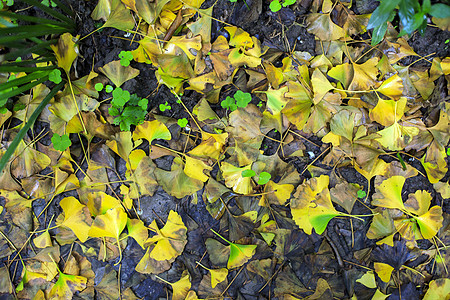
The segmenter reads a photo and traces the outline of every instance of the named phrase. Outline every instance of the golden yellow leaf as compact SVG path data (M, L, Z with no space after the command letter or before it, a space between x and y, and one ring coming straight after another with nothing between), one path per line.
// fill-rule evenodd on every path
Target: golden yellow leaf
M150 145L153 140L158 139L170 140L171 136L170 132L166 126L166 125L157 120L151 121L146 121L142 124L138 125L133 133L133 140L146 139Z
M323 191L328 191L329 177L323 174L322 176L315 178L309 180L298 186L290 205L293 218L294 222L307 234L311 234L313 226L311 224L309 220L309 214L311 207L316 206L312 202L316 197L319 194Z
M390 279L392 272L394 269L393 267L387 264L383 263L376 262L375 261L374 266L375 271L382 281L387 283L388 281L389 283Z
M407 101L406 97L401 97L398 101L392 100L385 100L378 98L377 104L370 112L370 118L375 121L384 126L390 126L399 121L401 118L403 116Z
M94 217L98 215L102 215L108 211L109 209L116 208L120 208L121 206L121 202L117 199L101 191L97 191L99 192L94 192L89 194L88 197L87 208L88 206L90 212Z
M76 198L72 197L66 197L60 201L60 206L64 212L64 219L60 225L70 228L74 233L80 241L84 243L88 239L88 235L92 221L88 208L84 205L80 204Z
M89 236L94 237L110 237L119 240L120 233L122 232L126 225L128 219L127 215L121 207L118 207L107 210L105 214L96 216L89 231Z
M203 160L192 157L191 157L187 155L185 156L186 162L184 170L185 174L190 177L201 181L205 182L210 178L204 173L205 169L208 174L211 169L212 171L212 167L205 163Z
M186 269L186 271L182 274L188 273L186 275L182 275L182 277L177 282L171 283L172 288L173 292L172 299L175 300L184 300L189 291L191 287L190 276Z
M329 90L335 89L334 88L325 76L320 70L316 69L315 69L311 77L311 83L313 88L314 94L313 104L318 104Z
M375 187L377 192L372 196L373 200L372 201L372 205L379 206L387 208L398 209L404 210L405 208L402 198L402 194L401 194L403 186L405 182L405 178L402 176L393 176L389 178L382 181L379 185Z
M221 171L223 176L225 180L225 185L230 188L232 188L234 192L246 195L246 194L250 194L255 186L255 183L253 182L251 177L243 177L242 172L247 170L251 170L252 164L239 168L232 165L226 162L222 162L220 166Z
M121 63L118 59L117 61L113 61L99 68L100 71L107 76L116 87L120 87L123 83L139 75L140 71L130 66L125 67L121 65Z
M436 234L442 226L443 222L442 208L436 205L432 207L429 211L424 214L414 218L417 222L419 226L422 236L426 239L430 239L436 235Z
M155 219L149 226L152 230L156 232L155 236L149 238L145 243L147 245L157 244L150 253L150 257L158 261L171 260L179 256L182 252L187 242L187 229L178 213L172 210L171 209L166 223L162 229L158 229Z
M394 75L390 77L381 84L376 90L377 91L393 99L395 99L401 96L403 92L403 81L399 75L398 74L394 74Z
M78 47L74 41L74 37L69 33L65 33L60 36L59 40L57 45L50 45L55 54L58 64L58 66L65 70L65 72L69 75L72 64L78 55Z
M221 269L209 269L211 276L211 287L214 288L215 288L218 283L222 282L227 279L228 273L228 269L224 268L219 268Z
M59 272L59 277L57 282L53 286L48 295L48 299L72 299L74 292L84 290L86 287L87 278L80 276L70 275Z

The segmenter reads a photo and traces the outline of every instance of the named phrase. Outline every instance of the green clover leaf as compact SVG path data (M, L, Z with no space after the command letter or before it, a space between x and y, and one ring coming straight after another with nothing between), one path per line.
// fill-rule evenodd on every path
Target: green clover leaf
M110 85L106 85L105 91L108 93L112 92L113 91L113 87Z
M256 175L255 171L251 170L245 170L241 172L242 177L252 177Z
M94 87L95 89L96 90L100 92L102 89L103 91L104 86L103 84L99 82L100 83L96 83Z
M55 84L59 84L62 80L61 75L61 71L58 69L53 69L49 74L49 80L55 83Z
M237 107L245 108L251 101L252 99L251 95L249 93L245 93L239 90L235 93L234 98L236 101Z
M234 99L232 97L228 96L227 97L227 98L221 102L221 106L226 109L230 109L228 110L233 111L237 109L237 106Z
M56 133L52 136L51 141L55 149L60 151L64 151L65 150L72 144L70 139L68 135L66 134L65 134L61 136L58 134Z
M183 128L187 126L188 122L189 121L185 118L181 118L183 119L178 119L177 122L178 125Z
M358 190L357 195L358 198L361 199L362 199L366 197L366 192L363 190Z
M278 0L274 0L270 3L269 7L272 12L276 12L280 10L281 9L281 5L279 1Z
M259 178L257 182L259 185L263 185L267 183L268 183L271 178L271 174L267 172L262 172L259 174Z
M133 55L132 55L131 51L121 51L118 56L119 56L121 65L126 67L130 65L131 60L133 59Z
M111 103L115 106L118 106L123 107L127 101L129 101L131 96L129 92L129 91L121 89L122 88L115 88L112 94L113 95L113 99Z

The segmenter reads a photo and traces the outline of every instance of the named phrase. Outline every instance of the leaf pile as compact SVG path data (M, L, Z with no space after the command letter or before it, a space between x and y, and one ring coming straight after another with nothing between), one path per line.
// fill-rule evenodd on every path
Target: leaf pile
M449 261L448 208L445 203L450 197L447 154L450 135L450 101L436 98L438 81L450 87L450 57L429 59L416 54L405 36L398 38L390 22L387 35L376 48L356 37L368 36L366 26L371 15L355 15L347 2L315 1L306 19L308 31L316 36L318 55L297 51L283 53L263 45L239 27L224 25L227 35L211 40L213 7L202 8L203 1L100 0L91 18L106 21L103 25L136 34L135 50L121 52L118 59L69 82L40 117L40 122L48 124L53 145L44 145L39 141L43 132L33 132L21 143L0 178L0 254L6 266L0 269L1 293L14 293L18 298L69 299L75 294L84 299L122 297L136 300L134 287L147 277L166 285L173 299L236 298L258 295L288 299L383 299L390 295L423 295L425 299L441 299L450 293L447 265ZM125 82L141 75L135 64L154 69L158 82L169 88L176 100L146 112L148 101L122 88ZM77 55L73 37L63 35L55 52L59 66L69 75ZM155 211L149 221L145 200L165 192L181 204L160 217ZM9 126L12 117L26 123L27 111L22 110L0 115L4 132L0 156L23 124ZM31 108L38 105L48 90L42 83L17 101ZM119 266L132 256L136 275L124 287ZM202 97L190 111L185 104L184 90L193 90ZM185 110L189 117L177 120L157 113L172 109ZM430 62L426 69L400 63L406 56ZM350 169L365 179L359 184L347 181L340 171ZM108 262L99 278L93 270L92 261ZM269 142L276 146L273 154L263 150ZM195 210L204 212L203 220L191 216ZM321 150L317 157L309 150L312 144ZM422 186L404 188L409 182L422 182ZM16 277L14 269L21 270L20 278Z

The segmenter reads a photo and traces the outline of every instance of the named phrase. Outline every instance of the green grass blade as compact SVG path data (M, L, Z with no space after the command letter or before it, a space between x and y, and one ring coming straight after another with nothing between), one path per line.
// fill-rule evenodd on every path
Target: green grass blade
M44 24L53 25L61 27L64 27L68 29L73 29L73 26L67 24L67 23L49 19L31 16L14 13L7 11L0 11L0 16L6 17L8 18L30 22L38 24ZM17 24L13 24L13 26L18 26ZM6 26L11 27L11 24ZM12 23L7 22L10 24ZM2 19L1 17L0 20Z
M38 1L34 0L21 0L24 2L29 4L30 5L38 7L40 9L46 13L68 24L73 26L73 28L75 28L75 24L73 20L66 16L58 12L52 8L48 7L44 5Z
M42 101L34 111L33 113L16 136L4 154L0 159L0 174L2 173L4 168L13 154L19 144L23 139L28 131L37 119L40 114L49 102L60 89L64 86L65 82L61 82L61 83L54 87L46 97Z
M0 92L4 90L6 90L13 87L17 87L21 85L26 83L30 83L34 80L47 76L50 71L37 71L35 72L27 75L10 81L4 83L0 85Z
M19 47L13 47L14 51L11 52L4 55L4 59L7 60L14 60L19 57L28 55L31 53L37 54L41 56L46 57L52 58L53 61L54 59L54 54L50 47L50 45L58 43L56 39L52 39L54 40L46 41L44 42L36 45L28 44L24 44Z
M26 67L16 66L0 65L0 72L30 72L39 71L52 70L58 67L56 66L36 67Z
M30 38L35 37L41 36L49 34L62 34L66 32L67 32L67 30L63 28L49 28L45 30L38 30L30 32L24 32L13 35L4 36L0 37L0 45L4 45L7 46L7 44L12 42ZM0 35L2 35L1 31L0 30Z
M29 83L20 87L18 87L8 92L0 94L0 102L5 99L7 99L17 95L21 93L29 90L35 86L48 80L48 76L45 77L40 79Z

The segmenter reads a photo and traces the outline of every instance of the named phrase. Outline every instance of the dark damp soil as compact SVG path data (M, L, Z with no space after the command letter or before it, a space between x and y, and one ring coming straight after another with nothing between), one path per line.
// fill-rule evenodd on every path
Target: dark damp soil
M305 51L315 56L315 37L307 32L304 21L313 0L297 1L296 5L282 9L275 14L269 10L269 1L251 0L232 2L224 0L207 0L202 6L209 7L215 3L212 16L221 21L212 20L212 41L220 35L227 35L223 22L241 27L251 35L256 37L265 45L283 52ZM176 199L159 188L152 197L141 197L140 202L141 208L140 217L147 225L155 218L166 219L170 210L176 208L189 228L196 228L188 233L188 241L184 254L175 261L169 275L169 281L178 280L183 265L188 268L192 277L193 288L197 288L205 270L195 267L195 261L200 261L206 250L204 246L199 248L210 235L209 228L219 224L208 212L200 194L196 206L187 199ZM132 50L137 47L124 38L124 32L110 28L106 28L91 35L79 43L80 55L75 68L77 77L85 76L92 70L97 72L98 68L118 58L119 51ZM374 242L365 237L369 222L354 221L351 225L349 219L333 219L329 224L328 229L325 235L335 255L346 261L354 261L352 251L374 246ZM145 251L130 238L129 242L123 253L120 281L123 289L131 286L137 297L144 299L158 299L166 296L166 289L164 284L155 281L149 276L137 273L133 270ZM132 62L132 67L140 70L140 75L124 84L123 88L149 100L148 110L162 114L157 109L158 105L166 101L171 105L177 105L175 96L164 86L159 87L154 74L155 69L150 65ZM433 53L429 58L436 56L444 57L450 55L450 46L444 42L450 38L450 33L429 27L423 36L416 34L408 41L416 52L423 56ZM309 172L303 172L313 161L315 166L321 166L320 161L328 152L318 137L311 136L304 143L304 157L284 160L294 165L304 178L310 177ZM78 33L82 38L98 27L97 22L91 19L90 15L98 1L70 0L70 6L75 12ZM240 286L251 275L243 271L227 291L233 298L248 299L257 299L255 288L248 285ZM442 203L441 195L435 195L427 180L420 176L407 179L404 189L408 194L418 189L432 190L435 201ZM302 253L306 258L297 258L292 260L295 271L300 278L308 275L301 274L302 264L310 254L317 252L323 237L313 236L309 237L315 244ZM340 168L336 171L348 182L360 184L367 192L368 181L352 168ZM96 282L100 282L107 269L113 266L89 257L96 276ZM190 110L200 100L201 95L193 91L186 91L182 99ZM356 0L356 10L362 13L369 13L376 8L376 1L368 1ZM280 144L266 137L261 148L265 155L273 155ZM171 117L180 118L189 116L183 109L162 113ZM342 277L347 277L348 265L339 266L334 261L332 267L342 272ZM368 214L367 209L357 201L353 213ZM124 163L116 156L116 165L122 177L126 169ZM46 204L36 201L34 207L38 213ZM273 139L280 139L280 134L272 131L266 135ZM450 209L450 203L445 203L442 209L448 213ZM60 199L55 199L53 211L59 210L56 205ZM15 279L20 277L21 267L17 269ZM70 250L65 245L60 252ZM262 298L269 294L265 288ZM38 122L36 128L46 126ZM370 193L374 193L372 180ZM103 94L101 101L109 96ZM118 272L118 265L114 267ZM353 227L354 237L351 233Z

